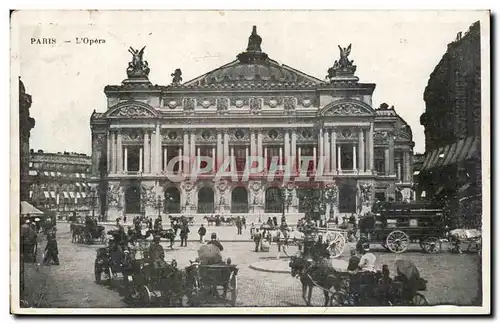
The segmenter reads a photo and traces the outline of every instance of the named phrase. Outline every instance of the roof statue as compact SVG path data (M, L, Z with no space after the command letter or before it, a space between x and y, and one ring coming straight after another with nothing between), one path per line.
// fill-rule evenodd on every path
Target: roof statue
M182 73L181 69L177 68L171 75L173 77L172 82L173 85L179 85L182 81Z
M141 50L137 50L129 46L129 51L133 56L132 60L129 64L127 70L127 74L129 78L147 78L149 74L150 70L149 65L148 67L148 62L143 60L144 51L146 46L144 46Z
M257 26L254 25L251 34L248 39L248 44L247 48L245 52L239 54L237 57L240 62L251 64L258 62L263 62L268 59L268 55L265 53L263 53L261 47L262 39L257 33Z
M353 60L349 60L348 57L351 52L352 44L348 44L350 46L342 48L339 44L338 47L340 51L340 56L339 60L336 60L333 66L328 69L328 73L327 78L331 80L332 79L337 77L348 76L353 76L355 71L356 71L356 67Z
M253 28L252 33L249 38L248 44L247 51L257 52L261 52L262 51L261 48L262 39L257 33L257 28L254 24Z

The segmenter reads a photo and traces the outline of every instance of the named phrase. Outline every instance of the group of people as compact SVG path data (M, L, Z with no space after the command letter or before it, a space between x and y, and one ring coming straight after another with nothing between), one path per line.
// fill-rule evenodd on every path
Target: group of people
M51 219L48 218L42 223L40 218L36 221L32 220L29 216L24 218L20 229L21 242L21 262L36 262L36 256L38 249L38 233L43 229L46 235L47 243L44 250L43 264L48 265L52 264L59 265L58 246L56 236L56 228L53 224Z

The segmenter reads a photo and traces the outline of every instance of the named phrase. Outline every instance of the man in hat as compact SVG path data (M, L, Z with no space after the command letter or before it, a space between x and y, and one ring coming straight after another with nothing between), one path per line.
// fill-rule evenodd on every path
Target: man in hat
M350 260L349 258L347 270L350 271L357 271L360 262L360 258L357 254L357 250L356 249L352 249L350 253L351 255Z
M59 265L58 252L58 247L55 233L53 230L48 232L47 237L47 244L45 248L45 256L43 262L43 264L48 265L52 259L55 265Z
M260 244L261 244L262 234L260 233L258 227L255 231L254 236L253 234L253 239L255 243L255 252L259 252Z
M187 247L187 244L188 234L190 231L187 225L182 225L182 227L179 236L180 234L181 242L181 246Z
M223 247L221 243L217 240L217 235L215 232L211 234L211 239L207 244L207 245L211 244L216 246L221 251L223 251Z
M204 244L204 237L206 234L206 229L202 223L201 226L198 230L198 233L200 237L200 243Z
M164 261L165 255L164 250L160 243L161 239L160 235L155 235L153 239L153 243L150 245L149 252L149 256L152 262L156 263Z

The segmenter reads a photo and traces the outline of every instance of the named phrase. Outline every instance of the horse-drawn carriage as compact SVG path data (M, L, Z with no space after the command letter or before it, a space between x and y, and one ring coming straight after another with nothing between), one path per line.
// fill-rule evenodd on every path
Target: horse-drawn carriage
M426 280L421 278L417 269L412 262L405 260L396 260L397 275L391 279L388 268L385 264L380 271L345 271L328 266L320 262L300 256L291 258L290 265L292 277L299 277L302 284L303 298L307 306L311 305L312 290L316 287L323 291L324 297L324 306L421 306L428 305L426 298L419 291L426 290Z
M375 214L369 214L362 217L359 225L361 236L359 243L369 243L380 244L387 250L396 253L401 253L406 251L411 243L418 243L423 251L429 253L436 253L440 251L442 241L446 231L443 222L443 214L442 209L432 206L421 204L387 204Z
M194 217L192 216L187 216L181 215L183 216L169 216L170 222L173 223L174 223L180 226L181 225L194 225Z
M79 243L90 244L98 242L102 244L106 243L107 237L105 230L105 227L101 225L97 225L96 223L90 224L72 223L70 226L70 230L72 234L72 243Z

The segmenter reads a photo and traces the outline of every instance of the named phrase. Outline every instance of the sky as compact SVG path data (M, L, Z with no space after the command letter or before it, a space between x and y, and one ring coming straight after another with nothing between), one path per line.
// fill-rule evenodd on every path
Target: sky
M61 152L65 151L91 154L90 116L93 110L103 112L107 109L104 89L106 85L119 85L126 77L126 69L131 56L128 50L129 46L139 49L146 44L145 57L151 69L149 79L153 84L166 85L171 83L171 74L177 67L182 70L185 82L234 60L237 54L245 50L253 25L257 25L258 33L262 38L262 49L272 59L324 80L328 70L339 57L338 45L345 46L352 44L350 59L354 60L360 82L377 84L372 98L374 109L384 102L395 107L396 111L412 128L416 153L425 153L424 129L420 124L420 116L425 110L423 95L429 76L459 31L466 32L473 22L487 17L484 12L474 11L354 11L119 11L18 12L13 18L12 45L12 64L19 64L19 74L33 100L30 111L37 123L31 134L30 147L48 152ZM56 38L56 44L48 45L31 44L31 38ZM76 44L76 37L105 40L100 44Z

